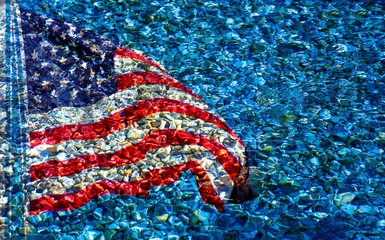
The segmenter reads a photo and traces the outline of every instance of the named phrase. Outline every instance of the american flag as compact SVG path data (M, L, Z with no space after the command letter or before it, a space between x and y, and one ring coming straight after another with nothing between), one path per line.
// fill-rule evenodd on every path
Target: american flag
M202 99L176 80L159 64L137 52L121 46L113 41L87 30L83 30L70 24L33 14L25 10L21 10L21 21L23 45L25 54L25 67L28 95L27 129L29 138L26 163L29 179L26 186L30 217L44 212L77 209L104 194L124 194L140 196L148 195L150 188L171 184L178 180L182 172L189 171L195 176L201 199L222 212L227 201L242 201L247 183L248 173L247 158L244 144L230 127L219 117L212 112Z

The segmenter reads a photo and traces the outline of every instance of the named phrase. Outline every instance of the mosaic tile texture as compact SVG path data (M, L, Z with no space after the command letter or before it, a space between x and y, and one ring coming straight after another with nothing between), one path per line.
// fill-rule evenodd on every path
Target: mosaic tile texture
M219 115L223 117L229 125L245 143L250 163L250 181L253 191L253 199L240 204L229 204L223 213L203 202L197 190L198 186L193 175L186 172L172 185L150 189L146 197L104 195L86 204L78 210L44 213L29 219L28 228L13 229L15 236L29 235L30 239L45 237L49 239L380 239L385 238L385 170L384 161L385 139L385 26L384 22L385 10L382 1L228 1L164 1L82 0L42 1L26 0L19 4L24 9L71 23L82 28L90 29L116 43L142 51L153 58L173 76L188 87ZM7 107L7 87L2 77L0 84L1 106ZM7 136L1 131L1 160L7 153ZM4 179L14 170L2 163L0 178ZM85 183L99 176L89 175L79 176L79 183ZM2 197L0 203L2 210L7 206L6 198ZM42 128L51 121L46 117L38 127ZM12 191L16 196L21 190L17 183ZM1 225L8 224L6 214L2 214ZM137 139L142 133L138 132L127 138ZM118 62L120 66L131 66L130 62ZM1 112L0 119L5 120L8 113ZM156 91L160 96L171 89ZM15 215L21 215L22 209L15 209ZM43 91L50 84L35 88ZM0 186L0 193L6 192L5 187ZM110 174L118 176L118 170ZM64 182L71 188L72 182ZM166 153L156 152L160 157ZM74 143L70 149L78 148ZM176 154L175 159L184 157ZM148 69L152 66L138 66Z

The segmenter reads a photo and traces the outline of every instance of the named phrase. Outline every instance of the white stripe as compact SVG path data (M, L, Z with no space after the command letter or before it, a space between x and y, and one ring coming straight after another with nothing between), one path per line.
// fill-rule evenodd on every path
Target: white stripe
M138 142L153 130L174 129L183 130L204 136L219 142L240 160L243 166L245 161L244 148L232 135L208 122L188 116L176 113L165 113L161 112L149 116L121 131L115 132L110 134L104 138L88 140L81 140L79 141L71 140L54 145L40 145L28 150L27 155L29 158L27 165L32 165L54 159L65 160L89 154L113 153L125 147L129 146Z
M71 176L61 177L54 177L42 179L28 183L29 195L30 200L35 199L50 194L60 194L76 192L85 187L89 184L99 180L103 180L132 181L139 180L145 177L145 172L153 169L166 167L184 163L191 160L197 161L205 170L208 173L210 180L221 199L225 201L229 199L233 186L233 182L230 177L220 164L216 160L212 154L202 147L198 146L172 146L158 149L147 153L145 158L139 162L127 166L108 169L103 169L97 168L84 170L80 173Z
M121 75L132 72L153 72L161 75L165 75L164 74L161 70L156 67L152 66L147 63L137 60L129 58L123 57L115 57L114 60L114 66L115 74L117 75Z
M181 101L193 105L202 109L207 110L208 106L191 95L180 90L169 86L157 84L158 85L142 85L119 92L104 98L95 104L90 106L78 108L74 107L65 107L57 108L45 114L31 114L28 118L28 131L37 131L58 126L77 123L76 124L96 122L120 110L128 107L144 100L155 98L166 98Z

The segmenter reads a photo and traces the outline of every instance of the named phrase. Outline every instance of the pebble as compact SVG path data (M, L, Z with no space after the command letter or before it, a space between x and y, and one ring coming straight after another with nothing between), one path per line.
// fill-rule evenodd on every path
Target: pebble
M334 200L337 206L342 206L351 202L357 196L353 193L351 192L344 192L346 193L342 193L335 195Z
M109 225L108 228L110 230L117 230L121 229L119 224L115 223L113 223Z
M310 161L314 168L317 168L318 167L320 163L319 158L315 157L314 157L310 159Z
M359 207L358 205L357 212L360 213L369 215L373 215L377 213L379 213L377 212L379 211L374 208L368 205L360 205Z
M207 212L202 212L204 211L200 212L198 215L200 216L198 218L201 223L202 221L202 224L207 225L208 225L211 217L211 214Z
M94 211L94 216L98 219L100 220L103 216L103 209L101 208L96 208Z
M377 222L377 227L381 227L384 228L385 226L385 220L381 220Z
M343 148L339 150L338 153L339 156L344 157L350 154L351 152L351 150L347 148Z
M255 79L254 77L253 84L255 86L261 86L265 84L266 84L266 80L262 77L256 77Z
M132 216L136 221L140 221L142 218L141 214L138 212L136 212L132 214Z
M320 118L324 120L328 120L332 118L331 111L327 109L324 109L320 111L319 114Z
M357 206L349 204L344 204L346 205L341 206L341 210L345 212L350 215L354 215L352 214L356 213L357 209Z
M181 221L185 224L188 225L190 221L190 220L186 215L182 214L180 217Z
M325 218L329 216L327 213L323 212L310 212L306 214L309 216L314 217L320 219L321 219Z
M164 215L156 216L155 215L155 219L162 222L166 222L169 217L169 214L162 214Z

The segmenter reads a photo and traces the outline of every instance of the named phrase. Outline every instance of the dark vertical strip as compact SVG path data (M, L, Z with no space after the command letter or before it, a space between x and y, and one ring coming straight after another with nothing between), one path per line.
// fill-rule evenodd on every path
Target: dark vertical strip
M6 93L6 105L7 123L6 128L7 136L6 136L9 147L6 156L6 168L10 170L6 172L6 187L8 202L5 215L8 219L8 225L5 232L5 239L19 239L27 234L26 227L24 223L25 203L23 189L23 174L25 174L24 164L25 154L26 138L24 126L25 126L25 104L23 104L24 89L25 87L23 72L22 46L20 41L18 17L16 4L11 0L6 0L6 67L5 71L7 92Z
M10 11L10 0L6 0L6 35L5 33L6 41L6 48L5 57L6 61L5 68L6 92L6 116L7 114L6 120L7 124L6 125L6 141L8 144L8 148L6 152L5 167L11 169L10 163L12 147L13 147L11 142L12 130L11 121L12 117L11 116L12 112L11 95L11 60L10 58L11 54L11 46L10 42L11 31L10 20L11 16ZM11 191L12 185L11 181L12 177L12 170L5 172L6 187L5 188L8 201L4 210L6 219L6 227L4 235L4 239L11 239L11 223L9 219L9 214L11 210L11 205L12 193Z
M17 58L16 67L17 71L15 75L16 75L16 84L17 88L15 92L17 96L17 100L16 104L19 115L18 122L14 125L18 125L17 126L16 130L18 134L19 140L17 145L19 146L17 155L19 160L17 169L21 170L17 174L19 188L18 193L19 194L17 198L18 202L17 206L20 210L21 214L17 216L18 224L20 230L19 233L26 236L27 234L27 227L25 217L26 210L25 207L26 205L24 192L25 180L26 169L25 168L25 163L27 140L25 124L26 126L26 115L25 92L26 85L25 80L23 64L23 57L22 53L24 49L20 39L21 30L21 26L19 26L19 22L20 18L18 15L18 9L16 6L13 10L15 27L16 46L17 54L15 54Z

